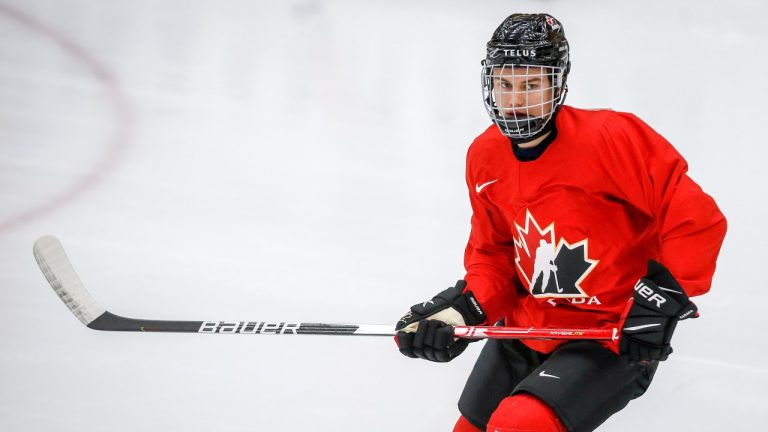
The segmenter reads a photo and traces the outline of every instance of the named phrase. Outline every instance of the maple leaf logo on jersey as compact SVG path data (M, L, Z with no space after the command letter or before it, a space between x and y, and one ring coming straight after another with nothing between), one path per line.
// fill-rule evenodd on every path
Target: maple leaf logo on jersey
M548 298L580 298L589 296L583 289L581 284L588 275L597 265L599 261L590 259L588 255L588 238L572 244L564 239L556 237L554 221L543 230L528 209L526 215L524 227L515 223L517 234L514 238L516 256L515 261L520 274L524 280L530 293L535 297Z

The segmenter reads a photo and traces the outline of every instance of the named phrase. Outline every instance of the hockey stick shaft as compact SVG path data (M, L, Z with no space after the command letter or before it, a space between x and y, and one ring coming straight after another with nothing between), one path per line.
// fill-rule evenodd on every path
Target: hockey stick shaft
M84 324L91 329L107 331L200 333L223 334L290 334L392 336L396 334L394 327L389 325L312 323L249 321L189 321L147 320L123 317L110 312L101 306L86 289L75 272L60 242L52 236L45 236L36 241L33 250L39 266L51 286L74 315ZM572 339L617 340L617 329L519 328L515 327L460 326L454 329L455 337L473 339L493 338L504 339Z
M394 336L397 332L392 325L366 324L339 324L317 323L252 321L168 321L135 319L122 317L107 311L86 326L95 330L118 331L235 334L352 335L363 336ZM474 339L494 338L499 339L574 339L613 340L616 336L615 329L573 329L483 326L456 326L454 332L455 337Z

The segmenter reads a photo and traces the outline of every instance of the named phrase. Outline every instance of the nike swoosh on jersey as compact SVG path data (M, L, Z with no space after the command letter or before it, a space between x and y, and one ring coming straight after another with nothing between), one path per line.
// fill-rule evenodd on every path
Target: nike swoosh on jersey
M538 376L545 377L560 379L560 377L549 374L548 375L545 371L541 371Z
M483 189L489 185L494 183L498 181L498 179L494 179L494 180L481 184L477 183L475 188L477 193L479 194Z

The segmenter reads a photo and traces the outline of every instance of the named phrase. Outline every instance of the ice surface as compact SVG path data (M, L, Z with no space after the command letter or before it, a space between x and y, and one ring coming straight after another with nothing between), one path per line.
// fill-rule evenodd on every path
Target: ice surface
M456 401L480 344L452 363L439 365L404 358L386 338L213 336L99 333L85 329L48 287L31 254L32 242L43 233L59 236L88 290L113 313L149 318L278 320L391 323L410 305L448 286L462 275L462 253L468 230L469 208L463 178L465 150L473 138L489 124L480 99L479 64L488 37L501 20L514 11L548 11L563 20L572 47L569 104L580 107L607 107L637 113L673 142L690 163L692 176L717 200L730 222L712 293L699 299L703 318L680 325L675 354L660 369L650 391L600 428L607 431L749 431L766 429L768 370L765 366L765 291L766 155L764 134L768 29L762 24L768 5L758 0L609 2L605 1L179 1L13 0L0 4L0 342L0 430L231 431L448 431L457 417Z

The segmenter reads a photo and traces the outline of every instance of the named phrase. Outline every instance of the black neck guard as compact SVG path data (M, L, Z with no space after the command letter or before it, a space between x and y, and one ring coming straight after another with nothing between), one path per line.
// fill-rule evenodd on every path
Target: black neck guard
M513 151L515 156L519 161L524 162L533 161L540 157L549 146L557 137L557 129L553 118L542 132L545 133L549 132L549 135L540 143L534 147L528 148L522 148L518 146L531 140L526 140L522 142L510 139Z

